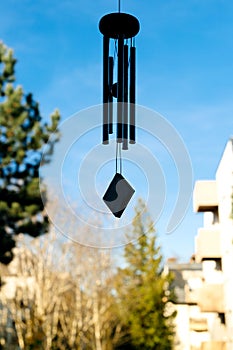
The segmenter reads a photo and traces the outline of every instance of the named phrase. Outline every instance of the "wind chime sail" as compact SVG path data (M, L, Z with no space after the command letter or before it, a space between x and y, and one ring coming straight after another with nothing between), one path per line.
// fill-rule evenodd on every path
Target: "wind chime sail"
M135 113L136 91L136 56L135 37L139 31L140 27L139 22L136 17L125 13L118 12L108 14L101 18L99 25L100 32L103 34L103 144L109 144L109 134L113 134L113 98L117 98L117 110L116 139L117 143L122 143L122 149L128 149L128 143L135 143ZM117 53L117 59L109 52L112 46ZM114 84L114 67L117 67L117 82ZM113 45L110 44L113 39Z
M135 38L140 28L139 21L132 15L120 12L120 0L119 1L119 12L108 14L101 18L99 25L100 32L103 34L103 131L102 140L103 144L109 144L109 135L113 133L114 120L113 109L113 99L117 98L116 129L116 143L117 147L116 158L116 173L111 182L103 197L104 201L115 217L120 218L129 202L135 191L122 174L121 155L120 158L120 172L117 171L118 149L128 150L128 143L135 143L136 139L135 126L136 81L136 55ZM114 48L114 54L111 54L111 48ZM113 82L116 76L117 82Z

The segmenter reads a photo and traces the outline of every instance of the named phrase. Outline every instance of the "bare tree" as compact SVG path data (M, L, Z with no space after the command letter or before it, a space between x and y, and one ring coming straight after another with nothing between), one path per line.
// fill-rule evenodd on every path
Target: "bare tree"
M23 242L18 250L15 261L13 261L11 268L15 277L13 281L7 281L1 292L3 305L8 309L8 313L10 318L13 322L20 349L26 349L30 347L47 350L52 348L53 339L58 335L60 313L62 309L63 296L73 287L69 283L68 275L65 271L57 273L55 262L54 248L55 240L54 236L48 236L42 240L36 239L31 242L32 247L29 250ZM14 290L10 298L8 292L13 285ZM61 264L64 257L59 256Z
M70 246L69 252L71 256L69 267L73 280L79 281L79 287L76 291L77 310L81 316L79 329L82 335L81 344L81 349L106 350L111 350L118 341L121 336L121 326L115 312L113 289L114 267L111 250L97 249L73 244L69 244Z
M113 289L114 266L111 251L85 247L70 241L66 242L53 233L42 238L31 240L29 249L29 242L22 241L15 258L10 267L15 276L10 288L9 280L1 290L2 310L6 313L5 320L11 320L19 348L24 349L36 349L49 350L56 349L67 350L71 349L84 350L112 350L122 334L121 326L115 312ZM8 292L13 284L14 290L9 298ZM88 228L83 227L83 234L87 234ZM10 349L9 345L10 339L5 349ZM5 335L5 344L7 340Z

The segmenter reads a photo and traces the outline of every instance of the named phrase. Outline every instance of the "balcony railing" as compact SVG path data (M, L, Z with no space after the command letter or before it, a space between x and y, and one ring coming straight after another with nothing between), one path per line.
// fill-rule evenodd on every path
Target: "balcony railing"
M225 350L227 349L226 342L220 341L210 341L208 342L202 342L200 350Z

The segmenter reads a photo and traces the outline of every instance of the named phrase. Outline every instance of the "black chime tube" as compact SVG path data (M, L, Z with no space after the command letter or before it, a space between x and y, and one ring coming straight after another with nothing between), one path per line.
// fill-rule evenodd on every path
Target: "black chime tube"
M124 64L124 40L122 36L120 36L118 40L118 71L117 92L117 103L118 101L117 108L117 142L122 142L122 138L123 114L123 108L124 82L124 68L123 70Z
M130 143L135 143L136 139L135 134L135 111L136 93L136 87L135 83L136 79L136 48L133 46L131 46L130 49Z
M128 45L124 45L124 90L123 103L124 101L123 110L123 149L126 150L128 149Z
M109 87L109 104L108 108L109 120L109 134L112 134L113 132L113 96L111 91L113 84L113 75L114 63L114 59L111 55L109 58L109 83L108 81Z
M109 87L108 83L109 77L109 64L108 60L109 54L109 39L106 35L103 38L103 144L108 144L109 142L109 114L108 110L109 96Z

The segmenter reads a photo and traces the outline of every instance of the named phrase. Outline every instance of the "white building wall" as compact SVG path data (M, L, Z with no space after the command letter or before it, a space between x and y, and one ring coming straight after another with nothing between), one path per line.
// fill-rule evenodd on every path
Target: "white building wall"
M226 320L227 338L227 350L233 350L233 223L232 216L233 172L233 141L229 140L227 144L217 170L216 177L218 195L219 205L219 218L221 230L222 244L222 248L223 252L222 257L222 265L224 280Z
M219 164L216 174L217 190L219 206L219 220L222 226L228 225L229 223L232 224L231 216L232 206L233 182L233 140L229 140L226 146Z
M176 335L175 350L190 350L190 342L189 321L189 305L183 304L179 304L181 305L176 305L176 307L177 315L175 320L176 328Z
M183 278L185 281L185 304L176 305L177 314L176 321L177 341L175 346L175 350L197 350L210 349L218 350L222 349L227 350L233 350L233 214L233 139L228 141L216 172L216 180L210 181L198 181L194 190L194 210L198 212L203 212L203 229L196 238L196 258L198 263L202 261L201 279L197 279L193 272L190 273L189 269L182 271ZM195 299L195 290L199 291L199 296ZM194 302L190 302L192 296Z

